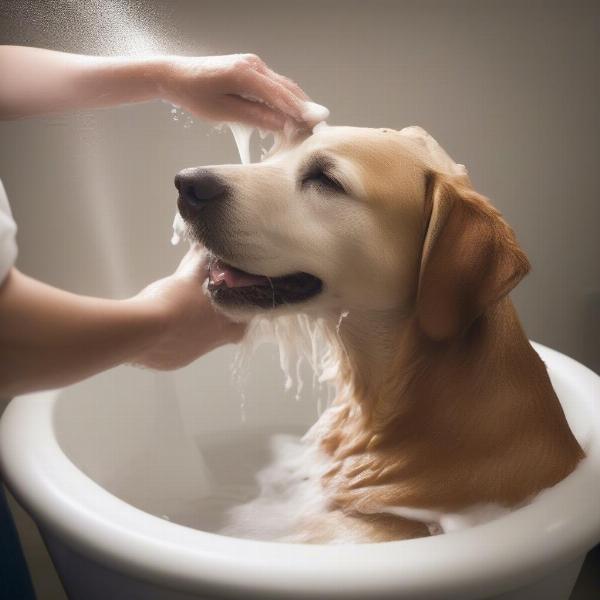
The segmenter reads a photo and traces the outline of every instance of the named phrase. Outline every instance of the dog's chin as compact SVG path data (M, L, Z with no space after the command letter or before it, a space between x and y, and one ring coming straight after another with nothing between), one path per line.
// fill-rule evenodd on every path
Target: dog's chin
M320 294L323 288L323 283L319 278L304 272L294 272L286 275L271 277L265 275L244 271L211 254L209 261L207 290L214 304L225 312L234 314L239 317L243 315L297 305L308 301Z

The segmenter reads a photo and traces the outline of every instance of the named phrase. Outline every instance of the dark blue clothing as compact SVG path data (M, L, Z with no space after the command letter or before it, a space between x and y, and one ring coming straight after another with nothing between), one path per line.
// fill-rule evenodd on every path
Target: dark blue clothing
M0 480L0 600L35 600L35 594L25 559L22 550L15 525L5 495L2 483Z

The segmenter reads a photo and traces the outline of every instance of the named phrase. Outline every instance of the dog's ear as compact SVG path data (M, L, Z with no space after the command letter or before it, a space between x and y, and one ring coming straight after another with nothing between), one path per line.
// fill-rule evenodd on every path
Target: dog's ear
M464 180L430 172L427 176L426 195L426 212L429 216L421 261L416 308L418 323L427 336L436 340L448 339L461 333L490 306L507 294L530 269L527 257L518 245L512 230L499 213L484 197L478 194L467 185Z

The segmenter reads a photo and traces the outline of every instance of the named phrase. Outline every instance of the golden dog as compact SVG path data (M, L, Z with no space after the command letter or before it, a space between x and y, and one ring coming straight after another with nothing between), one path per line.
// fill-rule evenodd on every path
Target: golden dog
M510 228L490 202L473 189L463 167L456 165L427 132L413 127L398 131L325 126L315 134L294 142L259 164L186 169L177 176L179 208L190 234L212 252L208 292L217 307L235 319L248 320L257 314L303 313L330 323L339 359L340 394L309 436L309 441L325 458L326 466L317 477L324 501L319 511L300 516L297 526L302 541L325 542L338 540L343 529L355 541L377 541L415 537L450 529L448 515L461 516L471 523L487 519L489 507L516 508L570 474L584 454L571 432L543 364L526 337L508 295L530 267Z

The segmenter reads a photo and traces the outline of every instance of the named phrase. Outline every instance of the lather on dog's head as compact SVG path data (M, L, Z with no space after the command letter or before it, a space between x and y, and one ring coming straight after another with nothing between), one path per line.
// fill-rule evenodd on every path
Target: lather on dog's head
M400 131L346 127L327 127L262 162L249 165L227 165L185 169L176 176L179 209L191 234L213 253L208 289L214 303L231 317L246 320L261 311L298 311L339 314L341 310L397 311L399 315L414 316L427 336L442 340L460 332L492 304L510 291L529 269L527 259L515 241L514 234L495 209L471 187L464 168L454 163L429 134L414 126Z

